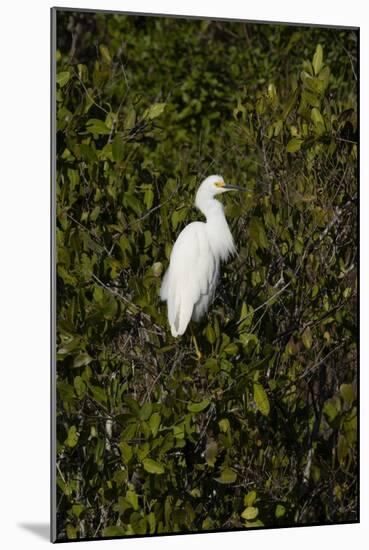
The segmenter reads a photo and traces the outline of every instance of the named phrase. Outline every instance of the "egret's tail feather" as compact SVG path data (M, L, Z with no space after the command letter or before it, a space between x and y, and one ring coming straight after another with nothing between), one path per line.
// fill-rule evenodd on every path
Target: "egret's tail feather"
M162 301L166 301L168 297L168 277L169 269L168 269L165 274L163 278L160 290L160 298Z
M171 332L174 337L176 337L184 334L189 323L192 315L193 307L192 303L184 296L183 296L181 292L177 292L177 294L173 293L173 295L168 295L168 318L171 329Z

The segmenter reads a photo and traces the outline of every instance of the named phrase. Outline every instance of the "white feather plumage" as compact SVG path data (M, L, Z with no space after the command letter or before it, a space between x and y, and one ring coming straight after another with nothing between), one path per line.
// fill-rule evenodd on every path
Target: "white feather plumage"
M202 182L197 192L195 204L206 217L206 222L194 222L185 227L179 235L172 249L169 266L164 276L161 287L160 296L163 301L167 301L168 319L172 335L176 337L184 333L191 319L198 322L207 311L214 297L220 271L220 262L227 260L229 256L235 253L235 245L224 214L223 205L213 197L216 195L235 188L231 186L225 186L222 176L210 176Z

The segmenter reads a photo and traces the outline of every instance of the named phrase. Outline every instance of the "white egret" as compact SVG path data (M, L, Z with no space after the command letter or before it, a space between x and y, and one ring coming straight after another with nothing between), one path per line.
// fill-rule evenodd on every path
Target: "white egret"
M184 333L191 319L197 322L208 310L209 306L213 300L220 273L220 262L225 261L236 252L234 241L226 220L223 206L214 196L233 190L246 190L236 186L226 184L221 176L213 175L206 178L200 185L195 198L195 206L206 216L206 222L193 222L186 226L179 235L172 249L169 266L164 276L161 287L160 294L161 299L167 302L168 319L172 335L176 338Z

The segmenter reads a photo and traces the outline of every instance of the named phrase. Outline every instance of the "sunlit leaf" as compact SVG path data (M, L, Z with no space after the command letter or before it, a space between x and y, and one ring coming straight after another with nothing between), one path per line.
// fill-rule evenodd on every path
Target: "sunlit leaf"
M287 143L286 150L289 153L294 153L300 150L303 140L300 138L294 137Z
M226 468L221 471L221 472L219 477L215 478L219 483L224 484L231 484L235 482L237 478L237 472L234 470L230 468Z
M156 118L162 114L166 106L166 103L155 103L149 107L145 112L144 114L144 118L152 119Z
M204 399L204 400L198 403L189 403L187 406L187 407L190 412L197 413L202 411L209 405L210 401L209 399Z
M89 364L93 359L88 353L81 353L76 356L75 357L73 361L73 367L78 368Z
M259 511L258 508L251 506L249 506L245 508L241 515L241 517L247 520L251 520L255 519L258 515Z
M70 78L70 72L68 71L62 71L57 74L56 79L57 84L61 87L65 86L68 82Z
M270 411L270 406L268 397L263 387L260 383L254 383L253 388L253 394L255 403L257 408L264 416L268 416Z
M314 54L312 65L313 65L315 75L318 75L322 67L323 63L323 50L321 44L318 44L316 50Z
M67 446L72 448L76 446L78 442L79 436L76 426L75 427L74 425L69 428L68 433L67 440L66 438L65 443Z
M150 458L147 458L143 460L143 466L146 471L152 474L163 474L165 470L164 465Z
M86 126L88 131L95 134L110 134L111 131L107 126L103 120L92 118L87 121Z

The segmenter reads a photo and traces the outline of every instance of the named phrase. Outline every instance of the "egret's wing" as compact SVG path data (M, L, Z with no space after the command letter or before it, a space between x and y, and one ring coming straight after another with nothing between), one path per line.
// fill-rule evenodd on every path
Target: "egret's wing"
M205 224L198 222L194 222L186 227L179 236L172 250L168 272L164 278L161 293L162 299L167 299L168 307L168 318L173 336L177 336L184 333L191 318L194 307L200 296L209 292L209 288L214 276L214 272L217 268L216 262L208 241Z
M214 298L216 288L218 280L219 274L219 264L216 262L214 271L208 288L206 292L201 294L200 298L196 303L193 310L192 319L195 321L199 321L207 311Z

